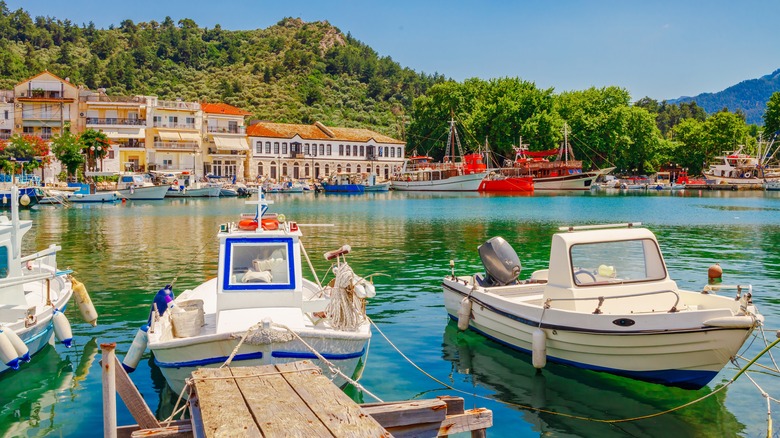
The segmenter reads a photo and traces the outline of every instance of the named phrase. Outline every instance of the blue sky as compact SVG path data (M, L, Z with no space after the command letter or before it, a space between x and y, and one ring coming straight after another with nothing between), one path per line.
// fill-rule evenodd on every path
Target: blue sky
M459 81L469 78L521 77L543 88L553 87L557 92L615 85L626 88L634 100L647 96L660 100L721 90L743 80L757 78L780 68L780 37L772 25L780 16L780 2L771 0L753 1L571 1L542 0L538 1L426 1L422 0L358 1L323 0L273 1L132 0L128 1L96 0L5 0L11 10L23 8L33 16L50 16L79 23L93 22L104 28L128 18L136 22L154 20L191 18L204 28L218 24L230 30L265 28L285 17L299 17L306 21L327 21L373 48L379 53L419 72L439 73Z

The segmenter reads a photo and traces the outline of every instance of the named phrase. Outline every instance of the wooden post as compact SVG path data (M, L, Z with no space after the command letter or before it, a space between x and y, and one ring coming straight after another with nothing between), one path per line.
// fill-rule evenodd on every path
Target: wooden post
M102 385L103 389L102 393L104 425L104 437L109 438L117 438L117 432L116 396L115 365L116 367L115 343L101 343L102 357Z

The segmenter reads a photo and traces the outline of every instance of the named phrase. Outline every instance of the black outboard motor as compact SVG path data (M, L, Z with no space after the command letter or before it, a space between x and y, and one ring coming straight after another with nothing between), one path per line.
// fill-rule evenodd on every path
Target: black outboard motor
M490 239L486 242L478 247L478 251L486 272L486 277L484 281L486 286L501 286L516 283L522 269L520 260L515 251L507 241L501 237L497 236Z

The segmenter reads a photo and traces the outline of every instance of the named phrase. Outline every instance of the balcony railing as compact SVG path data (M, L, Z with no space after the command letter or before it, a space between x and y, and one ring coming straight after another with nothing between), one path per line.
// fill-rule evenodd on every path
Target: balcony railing
M208 133L222 133L241 134L245 134L246 130L244 126L236 127L212 126L208 126Z
M117 118L101 118L87 117L86 122L89 126L90 124L97 125L119 125L140 126L144 126L147 122L143 119Z
M118 103L129 103L146 104L146 98L142 96L118 96L98 95L94 94L86 97L86 102L95 102Z
M157 101L157 108L166 109L180 109L184 110L197 111L201 109L200 104L196 102L170 101Z
M162 121L157 121L152 123L154 127L170 128L183 129L196 129L195 124L193 123L182 123Z
M2 132L4 133L0 133L0 139L5 140L7 140L11 138L12 136L12 134L7 132Z
M212 148L208 148L208 154L211 155L239 155L244 156L246 155L246 151L240 151L232 150L228 151L220 150L222 151Z
M179 150L194 151L199 150L199 145L194 142L171 142L155 141L154 144L155 149L168 149Z

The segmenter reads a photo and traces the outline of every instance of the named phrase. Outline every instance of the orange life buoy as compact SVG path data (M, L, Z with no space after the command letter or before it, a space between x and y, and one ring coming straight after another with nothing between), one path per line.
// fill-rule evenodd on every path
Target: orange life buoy
M173 179L173 184L174 186L178 186L178 181L176 178L174 181Z
M242 219L238 224L239 229L244 230L249 230L253 231L257 229L258 227L258 223L256 220L252 219Z
M277 230L279 225L279 223L277 219L269 218L265 218L263 219L262 220L262 229L265 230ZM255 221L255 226L256 228L257 224Z

